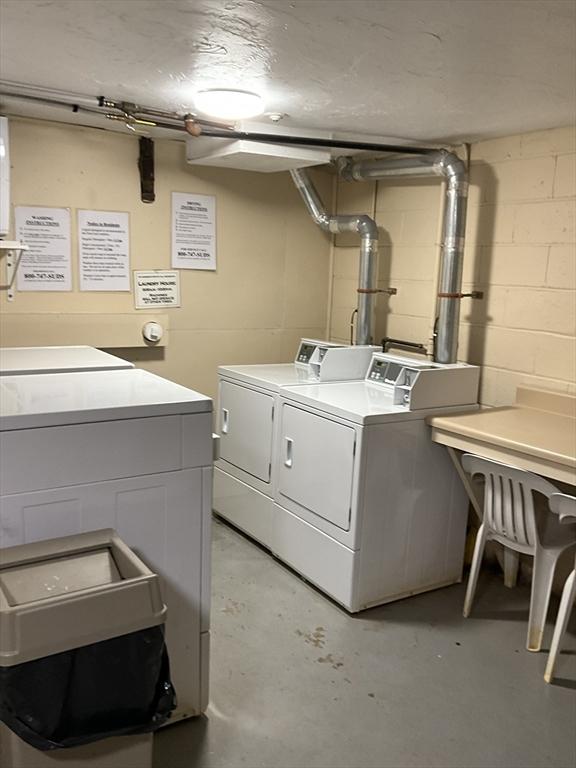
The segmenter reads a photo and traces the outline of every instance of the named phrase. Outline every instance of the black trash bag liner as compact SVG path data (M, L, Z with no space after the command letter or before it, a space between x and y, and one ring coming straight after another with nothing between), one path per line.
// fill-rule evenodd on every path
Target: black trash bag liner
M170 677L168 656L164 640L163 627L157 626L10 667L0 667L0 720L29 745L43 751L78 746L113 736L151 732L166 722L176 705L176 696Z

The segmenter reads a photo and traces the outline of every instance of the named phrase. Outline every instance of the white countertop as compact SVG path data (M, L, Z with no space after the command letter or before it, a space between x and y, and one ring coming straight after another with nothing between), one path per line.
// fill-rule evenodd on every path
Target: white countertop
M576 397L565 393L555 393L531 388L519 387L516 404L482 410L474 414L445 416L438 415L429 420L435 441L458 449L472 452L572 484L576 483Z
M46 347L22 347L0 348L0 376L64 372L127 369L134 368L133 364L115 356L89 346L50 346Z
M89 372L57 373L20 376L5 376L0 378L0 430L12 430L103 421L212 411L212 400L206 396L140 369Z

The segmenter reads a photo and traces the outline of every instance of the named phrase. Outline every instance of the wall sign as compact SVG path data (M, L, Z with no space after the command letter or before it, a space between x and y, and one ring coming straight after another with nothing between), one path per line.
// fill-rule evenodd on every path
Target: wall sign
M172 192L172 267L182 269L216 270L216 234L215 230L216 202L216 196Z
M134 271L134 286L135 308L140 309L155 307L180 307L180 286L179 273L175 271L156 271Z
M63 208L16 206L15 214L16 239L23 241L30 249L23 252L17 274L17 286L19 291L68 291L72 290L71 266L70 209Z
M129 213L100 211L78 210L78 228L80 275L80 291L130 291L129 260Z

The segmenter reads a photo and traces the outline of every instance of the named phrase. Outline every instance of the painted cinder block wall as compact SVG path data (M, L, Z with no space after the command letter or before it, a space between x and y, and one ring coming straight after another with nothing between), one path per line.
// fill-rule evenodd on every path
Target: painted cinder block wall
M464 291L484 290L483 301L462 300L459 360L482 365L481 401L488 406L512 403L517 385L523 383L560 391L576 392L576 128L565 127L476 143L470 149L470 185L463 281ZM367 212L375 216L381 230L380 287L396 286L398 295L378 298L377 334L429 343L433 327L435 280L438 271L443 193L440 182L432 179L402 181L397 179L375 183L338 182L338 212ZM330 331L333 339L348 339L350 315L354 307L359 248L351 235L334 239Z

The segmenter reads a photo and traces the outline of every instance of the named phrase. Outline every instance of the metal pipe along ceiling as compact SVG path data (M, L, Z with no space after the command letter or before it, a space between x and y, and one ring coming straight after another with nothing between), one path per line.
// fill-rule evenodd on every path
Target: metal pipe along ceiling
M340 158L337 163L340 175L347 180L361 180L384 179L388 177L437 175L445 178L447 182L445 207L442 229L442 261L438 297L438 324L434 358L440 363L454 363L457 359L458 337L462 280L462 273L468 189L468 176L465 164L458 156L445 150L439 150L427 155L370 160L360 160L352 158Z
M299 169L290 171L293 180L302 197L307 208L315 223L324 230L335 234L343 232L356 232L360 234L361 240L358 295L358 309L356 343L361 345L373 343L375 320L375 305L378 253L378 229L375 221L367 215L331 215L327 213L310 178L305 170Z

